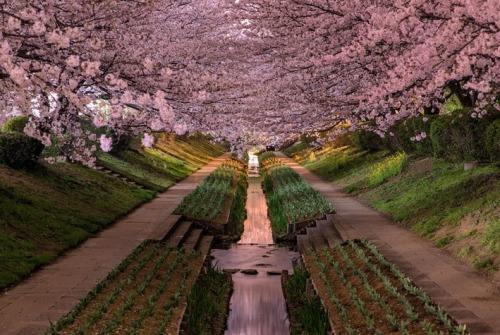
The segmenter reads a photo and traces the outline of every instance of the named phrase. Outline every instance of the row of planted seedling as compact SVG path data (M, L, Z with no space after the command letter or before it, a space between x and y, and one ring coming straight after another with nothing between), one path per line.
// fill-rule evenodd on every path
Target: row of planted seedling
M314 190L300 175L288 166L278 164L268 169L266 164L264 167L265 171L264 175L263 186L268 203L268 207L272 226L275 233L280 234L286 233L288 228L288 224L320 218L325 214L333 212L333 208L318 191Z
M442 334L466 334L465 326L460 326L448 316L444 309L440 308L396 266L385 259L374 245L366 241L349 241L344 244L337 244L334 249L324 248L320 253L310 250L305 257L310 258L309 265L318 269L319 278L315 278L325 289L325 299L333 308L329 311L338 333L353 334L386 334L390 333L435 335Z
M264 166L264 162L269 159L276 157L275 153L273 152L263 152L259 154L258 155L258 159L259 165L260 167Z
M223 203L231 188L236 185L245 166L240 162L232 159L228 159L201 182L195 190L185 197L177 208L175 212L194 219L210 220L214 220L223 212Z
M199 270L203 261L203 257L197 253L191 253L187 255L183 252L160 242L146 241L137 248L84 298L80 303L48 330L46 334L164 334L167 329L177 330L177 324L176 320L180 318L182 311L179 305L195 278L194 270Z
M242 172L246 169L246 165L243 161L236 159L231 158L224 161L221 165L221 166L226 167L228 167L238 171Z
M284 165L284 164L281 159L278 158L274 156L267 158L262 160L262 161L261 165L260 163L261 171L264 172L271 168L276 166L280 166Z

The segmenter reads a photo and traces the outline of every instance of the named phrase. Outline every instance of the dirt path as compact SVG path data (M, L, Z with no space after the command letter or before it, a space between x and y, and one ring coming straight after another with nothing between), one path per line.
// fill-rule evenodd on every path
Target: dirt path
M393 223L381 214L371 209L356 199L346 194L281 153L277 153L278 157L282 158L284 162L295 170L327 199L334 207L337 213L343 217L361 236L373 242L388 259L396 264L410 276L415 283L420 286L440 305L461 324L467 324L467 329L473 334L491 335L500 333L500 293L498 289L484 278L477 275L469 268L460 263L444 251L432 245L429 241L410 231Z
M191 192L200 182L227 158L229 154L225 154L211 162L155 198L142 206L107 229L61 257L52 264L36 272L33 276L14 288L0 295L0 334L4 335L17 334L42 334L49 326L51 322L55 323L61 316L71 310L76 303L82 298L135 248L143 241L148 238L158 225L170 215L185 196Z

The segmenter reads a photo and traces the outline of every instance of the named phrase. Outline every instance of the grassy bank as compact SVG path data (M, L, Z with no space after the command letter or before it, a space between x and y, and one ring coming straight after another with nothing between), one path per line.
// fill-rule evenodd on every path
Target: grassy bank
M204 268L192 289L188 297L188 302L184 319L186 326L184 330L184 334L193 335L210 335L223 334L225 329L229 312L229 304L233 288L231 275L221 272L213 267L211 264Z
M204 139L198 139L178 137L174 135L157 135L157 140L153 148L142 148L139 141L133 141L127 149L111 153L101 153L98 157L98 164L112 170L129 179L147 188L158 191L164 190L187 176L223 153L222 148L216 145L210 143Z
M393 154L386 151L370 152L351 147L323 147L321 148L309 148L298 152L293 156L304 166L340 187L346 192L359 197L376 209L390 215L394 221L406 226L431 240L438 246L447 250L476 269L483 269L497 277L500 264L500 169L492 163L465 172L462 164L453 164L431 157L405 158L400 154Z
M144 188L129 183L100 171L69 163L49 164L41 163L34 171L16 170L0 164L0 289L4 289L27 276L36 269L50 262L63 252L77 245L93 234L98 232L139 205L153 198L158 190L162 190L191 173L222 152L220 148L207 143L203 140L177 139L165 136L156 148L144 150L131 148L110 157L109 168L125 176L136 176L132 179ZM182 161L182 154L196 152L201 156L196 162L189 157ZM167 146L179 156L175 157L160 149ZM149 178L146 171L157 173L157 179Z
M293 275L283 277L282 284L290 319L291 331L292 335L300 335L305 334L318 335L327 333L330 329L330 325L327 314L322 305L319 296L310 296L306 293L307 281L310 275L305 269L295 266Z

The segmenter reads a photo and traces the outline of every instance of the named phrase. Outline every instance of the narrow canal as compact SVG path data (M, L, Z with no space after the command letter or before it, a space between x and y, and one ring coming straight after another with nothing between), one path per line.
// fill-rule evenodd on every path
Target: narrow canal
M292 251L285 247L280 247L273 244L271 227L267 214L267 207L265 197L261 187L261 178L258 172L258 157L250 153L249 158L249 184L246 208L247 212L247 218L244 224L244 232L239 243L231 245L229 249L212 249L213 261L218 267L233 272L234 291L232 295L227 329L224 335L249 335L290 334L289 325L285 302L281 286L280 274L283 269L292 272L292 259L298 257L298 253ZM255 274L245 274L246 270L249 270Z

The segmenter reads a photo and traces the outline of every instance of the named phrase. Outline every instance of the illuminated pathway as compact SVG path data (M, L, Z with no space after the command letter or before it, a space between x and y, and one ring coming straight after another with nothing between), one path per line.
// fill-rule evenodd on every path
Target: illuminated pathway
M267 206L264 194L261 187L261 179L258 173L258 161L255 155L250 154L249 167L249 184L247 202L247 219L244 224L244 232L238 244L233 244L229 250L212 249L212 254L215 258L214 262L219 268L239 270L250 269L256 269L259 273L255 275L244 274L239 271L233 274L234 290L231 300L231 308L226 335L270 335L289 334L289 324L279 275L268 275L268 271L279 273L285 269L292 273L292 267L291 258L298 257L297 253L273 245L272 233L269 220L267 216Z

